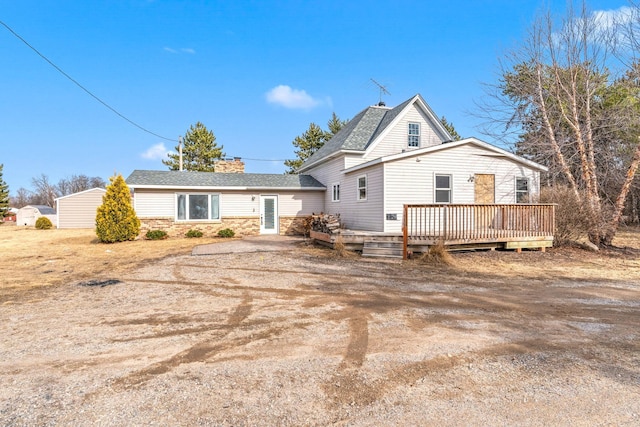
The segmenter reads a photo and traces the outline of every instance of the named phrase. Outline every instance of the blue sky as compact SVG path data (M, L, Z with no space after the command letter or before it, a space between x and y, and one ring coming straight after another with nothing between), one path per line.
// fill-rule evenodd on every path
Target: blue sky
M212 130L227 155L245 158L247 172L284 173L283 159L294 158L292 140L314 122L324 127L333 112L346 119L379 100L379 91L370 78L384 84L390 93L382 99L392 107L420 92L439 117L445 115L463 137L478 136L481 120L473 115L474 103L484 97L483 83L496 83L499 57L519 43L544 2L503 0L357 1L195 1L129 0L122 1L0 0L0 19L74 79L127 118L158 135L175 140L198 120ZM13 195L20 186L31 190L31 178L45 174L53 184L72 175L100 176L105 179L117 172L126 177L135 169L167 169L160 161L177 143L146 133L114 114L62 75L7 30L0 25L0 136L2 143L0 162L4 164L4 177ZM614 11L627 4L624 0L589 1L591 10ZM562 14L566 1L551 1L552 10Z

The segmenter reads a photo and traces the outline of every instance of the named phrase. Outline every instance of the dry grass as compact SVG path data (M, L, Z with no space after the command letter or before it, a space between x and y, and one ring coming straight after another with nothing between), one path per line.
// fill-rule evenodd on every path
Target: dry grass
M450 265L454 264L454 260L453 256L449 253L444 244L444 240L439 240L437 244L430 247L428 251L419 258L422 263L433 265Z
M93 230L73 230L65 229L39 230L15 226L1 225L0 230L0 269L2 273L0 280L0 288L15 287L36 287L108 277L151 261L172 255L189 254L194 246L223 240L216 237L205 237L197 239L177 238L155 241L141 239L136 241L108 244L99 243Z

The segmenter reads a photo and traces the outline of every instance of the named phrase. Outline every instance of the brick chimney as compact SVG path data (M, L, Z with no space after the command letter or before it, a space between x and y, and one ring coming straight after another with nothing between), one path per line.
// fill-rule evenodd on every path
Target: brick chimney
M235 157L232 159L227 159L219 160L214 163L214 171L217 173L244 173L244 162L242 162L240 157Z

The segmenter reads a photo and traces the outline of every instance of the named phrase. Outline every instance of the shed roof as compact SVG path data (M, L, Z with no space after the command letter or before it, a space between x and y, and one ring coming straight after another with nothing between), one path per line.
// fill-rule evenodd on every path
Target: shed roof
M28 205L23 207L24 208L33 208L37 209L40 213L42 215L55 215L56 213L55 209L50 207L46 205Z
M184 189L266 189L310 190L326 190L323 185L310 175L241 173L226 173L181 171L134 170L125 181L130 188L161 188Z

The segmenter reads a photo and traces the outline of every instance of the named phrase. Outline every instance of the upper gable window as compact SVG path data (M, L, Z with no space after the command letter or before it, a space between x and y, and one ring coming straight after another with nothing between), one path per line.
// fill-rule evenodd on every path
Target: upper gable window
M408 126L408 147L419 147L420 145L420 123L409 123Z

